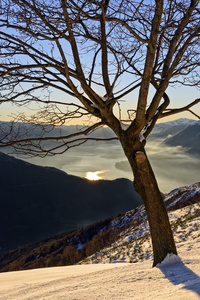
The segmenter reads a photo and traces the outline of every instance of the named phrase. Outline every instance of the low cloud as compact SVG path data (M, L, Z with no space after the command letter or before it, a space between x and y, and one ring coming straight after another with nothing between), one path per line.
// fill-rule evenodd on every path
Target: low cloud
M110 180L123 177L133 180L133 175L129 164L119 143L95 143L74 148L61 155L55 156L53 158L49 157L42 159L33 158L33 159L27 161L44 166L52 166L62 170L70 174L82 177L85 177L86 172L94 172L98 170L107 170L107 172L102 175L103 179L110 179ZM199 181L200 175L200 168L199 170L200 159L191 155L188 155L181 146L173 147L169 147L162 144L160 140L155 141L150 141L147 143L146 150L159 184L160 190L165 193L170 191L175 188L185 185L188 185Z
M199 167L200 159L188 154L183 147L179 146L175 147L169 147L162 145L162 146L158 143L150 143L147 147L147 152L154 171L159 184L160 189L164 192L168 192L173 189L182 186L191 184L199 181L200 175L200 171Z
M131 168L129 163L127 162L129 161L121 161L116 163L115 164L115 168L119 170L121 170L125 172L131 172Z

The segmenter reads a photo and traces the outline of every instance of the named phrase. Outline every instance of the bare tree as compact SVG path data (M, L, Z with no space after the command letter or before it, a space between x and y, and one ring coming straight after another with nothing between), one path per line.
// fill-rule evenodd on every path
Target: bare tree
M146 140L158 119L187 110L195 114L191 109L200 99L190 99L189 105L173 109L169 109L170 99L166 91L170 85L183 85L200 87L199 67L200 57L199 49L200 43L200 6L199 1L186 0L182 1L160 0L151 1L107 0L92 1L80 0L1 0L0 19L1 55L0 74L1 102L11 102L17 105L25 105L35 102L40 105L40 111L29 119L22 114L16 120L55 126L64 124L67 120L83 118L85 123L88 119L88 127L83 130L67 136L42 136L28 137L22 136L13 122L8 130L7 125L1 127L1 147L10 146L38 155L52 155L63 152L70 148L81 144L90 139L89 134L97 128L107 125L114 133L113 139L118 139L130 164L134 177L134 188L142 197L146 210L150 227L154 257L154 266L165 258L168 253L177 253L165 206L145 150ZM122 102L129 95L131 99L129 111L123 111ZM50 139L60 142L53 147L45 147L44 139ZM53 91L60 91L58 98L53 100Z

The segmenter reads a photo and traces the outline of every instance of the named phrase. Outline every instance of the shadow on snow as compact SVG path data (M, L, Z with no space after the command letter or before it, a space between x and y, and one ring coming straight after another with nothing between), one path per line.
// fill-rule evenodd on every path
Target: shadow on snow
M163 264L157 265L157 268L161 270L161 271L164 275L172 284L177 285L181 284L185 285L181 288L195 292L196 294L200 296L200 277L185 265L180 259L179 261L173 264L173 263L166 264L162 265Z

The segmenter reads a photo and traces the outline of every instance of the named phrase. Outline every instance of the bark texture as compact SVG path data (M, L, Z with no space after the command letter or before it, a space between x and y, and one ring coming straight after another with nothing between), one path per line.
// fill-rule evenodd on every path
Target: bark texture
M172 253L177 255L177 252L172 232L170 225L168 216L164 202L161 194L159 190L158 185L149 161L146 154L143 146L141 142L136 143L139 147L138 151L131 144L123 141L122 146L123 144L124 151L128 159L132 169L134 176L134 187L135 189L141 197L145 206L146 211L150 229L153 250L154 258L153 266L155 266L159 263L163 261L168 254Z

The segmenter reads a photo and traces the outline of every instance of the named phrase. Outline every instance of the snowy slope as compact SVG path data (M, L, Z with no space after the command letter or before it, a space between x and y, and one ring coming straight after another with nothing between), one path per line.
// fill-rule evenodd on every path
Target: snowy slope
M70 300L81 300L83 299L100 300L153 299L200 299L200 204L199 200L200 194L200 183L187 187L183 187L175 190L165 196L165 201L169 211L169 216L175 239L179 256L168 256L163 263L152 269L152 253L148 225L146 220L146 216L143 205L117 218L112 222L111 226L119 226L124 227L120 239L109 247L105 248L94 255L88 258L79 265L64 267L59 267L4 273L0 273L0 300L32 300L36 299L49 300L65 299ZM187 206L174 210L177 205L182 206L184 202ZM132 226L129 226L131 221Z
M199 252L200 248L200 243L194 243L194 247L188 250L188 243L183 244L183 249L180 256L182 261L174 257L168 258L164 264L154 268L151 267L152 263L150 260L133 264L96 264L49 268L5 273L0 273L0 299L3 300L90 300L126 300L133 299L135 300L158 299L162 300L169 299L191 300L200 299L200 256Z
M121 217L115 218L112 225L128 228L121 232L121 238L109 247L85 259L82 263L97 263L124 262L137 262L148 259L152 259L152 250L150 238L149 227L147 220L146 214L143 204L140 207L128 212ZM182 244L186 241L192 240L192 246L194 241L200 242L200 182L192 185L178 188L165 195L164 201L165 201L169 216L170 221L175 237L177 248L182 248ZM182 207L182 209L176 209Z
M121 233L121 237L118 241L114 243L109 247L105 248L97 253L85 259L82 263L99 263L122 262L129 262L133 263L147 260L148 259L152 259L152 250L150 238L149 227L146 216L143 206L141 206L139 210L135 214L135 226L131 227ZM192 249L196 243L200 243L200 203L196 203L177 210L169 212L169 217L171 225L174 235L178 253L182 253L183 247L184 246L188 249ZM131 219L131 212L128 213L124 219L124 223L125 222L129 222ZM172 201L170 204L170 209L172 206ZM178 202L174 199L175 203ZM122 221L123 225L123 220L119 220Z

